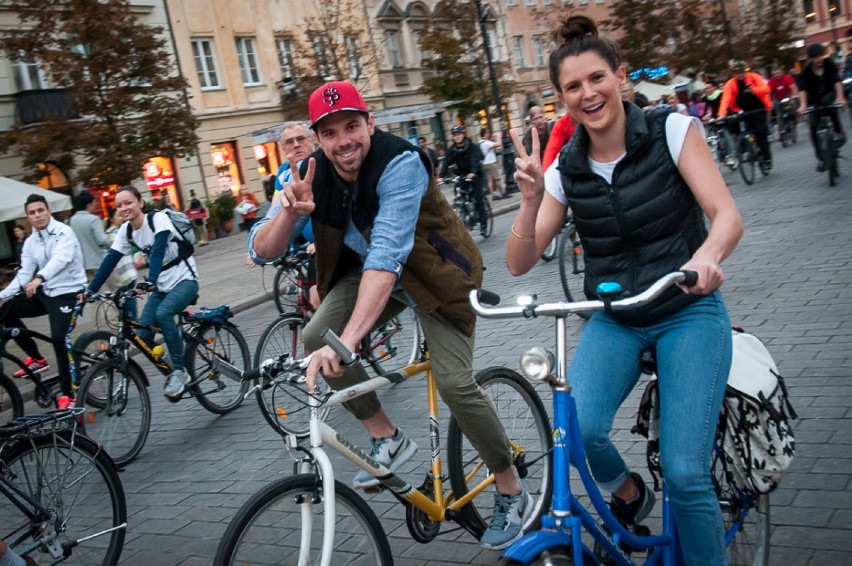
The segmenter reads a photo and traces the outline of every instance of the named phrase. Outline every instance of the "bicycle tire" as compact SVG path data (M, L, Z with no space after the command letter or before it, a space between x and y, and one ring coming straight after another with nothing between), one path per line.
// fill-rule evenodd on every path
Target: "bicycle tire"
M298 297L297 272L292 266L284 264L277 267L273 282L273 299L279 314L290 312L297 308Z
M559 236L559 244L558 249L560 282L567 301L570 302L583 300L585 296L584 287L584 256L581 243L573 223L568 222ZM584 319L589 319L590 313L578 313L576 315Z
M107 358L110 347L110 341L115 335L114 333L100 329L83 332L74 342L72 348L77 376L78 383L81 383L86 372L91 367L100 361Z
M4 425L10 421L23 416L24 412L23 400L19 390L13 381L4 373L0 373L0 426Z
M546 262L550 262L557 257L558 247L558 243L559 235L555 236L545 249L541 256L541 259Z
M770 503L769 494L754 496L745 493L732 483L729 475L723 468L718 451L714 449L714 453L712 466L714 487L719 501L726 533L726 540L730 540L727 546L727 554L730 566L768 566L770 550ZM748 510L744 516L743 510Z
M753 185L755 176L755 168L756 148L752 142L743 134L739 140L738 150L739 164L739 170L744 182L748 185Z
M289 557L292 564L320 564L324 514L322 482L316 474L303 474L283 478L261 489L243 505L229 525L217 549L214 566L228 566L234 564L281 564L283 557ZM349 566L393 565L391 549L381 523L367 503L354 490L335 480L335 527L333 564L345 564ZM312 514L312 534L307 536L301 532L306 522L305 512ZM305 541L310 544L311 555L300 561L300 543Z
M550 506L552 491L552 455L553 441L548 415L535 389L518 372L502 367L492 367L478 373L476 377L477 384L485 391L492 403L512 445L524 450L514 455L518 474L527 490L534 498L534 511L522 528L526 532L537 527L541 517ZM471 444L464 436L454 416L449 422L447 438L447 452L448 470L454 497L458 499L468 493L472 487L484 480L490 473ZM492 515L493 493L489 489L482 492L460 511L461 517L477 530L485 531Z
M361 356L370 366L377 375L383 375L414 362L419 357L422 338L419 323L413 310L406 308L381 327L368 334L362 341L361 348Z
M207 323L199 325L187 340L184 356L185 367L193 380L189 387L190 391L204 408L215 414L226 414L240 407L250 383L228 377L212 368L213 358L218 358L244 371L251 368L252 356L246 341L236 326L230 322L222 323Z
M491 205L486 197L483 197L483 208L485 212L486 219L485 226L485 230L481 229L481 234L484 238L488 238L493 234L494 218L493 213ZM480 226L481 228L481 221Z
M83 435L68 430L22 438L10 446L0 457L0 471L5 479L20 488L30 497L44 507L58 514L54 521L63 527L57 534L59 543L69 543L111 528L118 527L127 521L126 501L122 483L115 465L102 447ZM90 566L95 565L112 566L118 564L123 548L126 528L118 528L107 534L83 541L69 549L70 555L60 562L64 565ZM0 516L4 517L4 522L20 517L24 526L30 522L7 498L0 498ZM47 553L43 545L28 555L40 564L54 564L56 559ZM33 528L29 534L42 534L40 529Z
M258 405L264 418L274 430L283 436L293 434L300 438L308 437L310 412L306 404L307 392L304 385L286 382L274 385L266 389L259 387L255 394ZM264 331L255 350L254 366L259 367L264 360L278 357L284 353L296 358L304 357L305 351L302 339L302 333L308 321L299 314L290 312L274 320ZM326 406L320 409L320 416L324 419L330 409Z
M128 362L126 371L122 372L120 359L107 359L90 368L77 391L77 406L86 408L82 426L86 435L100 443L108 452L117 466L121 468L135 459L141 451L149 434L151 418L151 408L145 376L138 367Z

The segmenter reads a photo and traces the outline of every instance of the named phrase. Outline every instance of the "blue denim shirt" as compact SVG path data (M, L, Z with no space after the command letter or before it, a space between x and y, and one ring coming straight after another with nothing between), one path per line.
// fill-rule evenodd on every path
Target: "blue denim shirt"
M285 161L280 167L277 173L275 183L275 191L272 203L267 212L264 218L255 223L250 230L247 242L248 251L251 258L257 265L265 265L274 262L277 258L262 258L255 253L254 246L254 240L261 226L267 222L281 210L282 206L277 196L284 183L290 182L292 178L292 172L289 167L289 162ZM294 236L301 233L311 216L305 215L300 218L295 224L291 236L291 243L294 239ZM310 241L314 240L310 237Z
M380 178L377 188L380 206L372 228L370 245L364 238L350 219L344 237L344 244L358 254L363 263L363 270L371 269L392 272L400 276L414 244L414 229L419 215L420 203L429 186L429 175L416 151L402 153L391 161ZM281 208L280 203L276 201L264 220L255 224L250 233L248 245L252 259L258 263L267 263L272 260L257 257L253 248L253 241L258 227Z

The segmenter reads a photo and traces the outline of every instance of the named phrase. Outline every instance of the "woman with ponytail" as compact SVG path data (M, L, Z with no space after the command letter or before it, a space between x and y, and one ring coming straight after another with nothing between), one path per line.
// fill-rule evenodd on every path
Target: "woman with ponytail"
M547 171L542 170L537 143L529 154L512 131L517 154L515 179L522 193L522 203L509 236L506 265L514 276L526 273L560 229L569 205L585 251L585 296L594 299L598 283L615 280L630 294L639 294L665 273L680 270L697 271L699 280L691 287L674 288L647 307L636 310L594 314L584 328L568 374L577 403L579 422L590 467L600 487L612 493L610 505L617 518L631 529L652 511L654 495L637 472L631 471L609 438L615 413L638 381L640 354L647 349L656 350L661 408L661 453L664 475L675 514L686 564L722 564L726 563L722 519L710 476L711 450L731 360L730 320L719 290L724 278L720 263L731 254L744 231L739 213L704 140L701 122L665 107L645 112L621 98L620 89L627 79L618 46L599 36L595 22L584 16L569 16L555 34L557 47L550 57L550 79L577 128Z

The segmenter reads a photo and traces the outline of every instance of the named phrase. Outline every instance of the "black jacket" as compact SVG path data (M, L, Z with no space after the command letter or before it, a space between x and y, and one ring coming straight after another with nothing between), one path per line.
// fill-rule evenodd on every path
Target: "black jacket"
M444 161L441 170L441 177L446 176L449 166L455 164L457 174L463 176L473 173L479 176L481 172L481 165L483 156L478 144L473 144L469 138L465 138L461 149L452 143L446 152Z
M559 164L563 186L583 245L585 264L585 295L595 299L597 284L610 281L618 282L630 294L639 294L663 275L679 269L703 243L708 233L701 208L679 173L666 144L665 123L671 108L659 108L646 113L634 105L625 102L627 111L626 154L616 166L611 184L591 170L588 161L588 134L581 125L560 153ZM696 300L699 296L685 294L676 286L646 308L614 313L613 317L621 323L639 326L653 324Z

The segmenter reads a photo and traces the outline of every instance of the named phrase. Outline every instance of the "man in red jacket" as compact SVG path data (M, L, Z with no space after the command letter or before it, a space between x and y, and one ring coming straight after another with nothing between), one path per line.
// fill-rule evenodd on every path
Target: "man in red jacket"
M745 121L749 128L754 134L763 158L770 168L772 163L771 151L768 136L768 127L767 112L771 110L772 106L770 94L770 87L760 74L749 72L748 66L743 62L736 62L731 66L732 78L725 83L718 112L719 117L723 117L730 113L742 111L748 113L745 117Z

